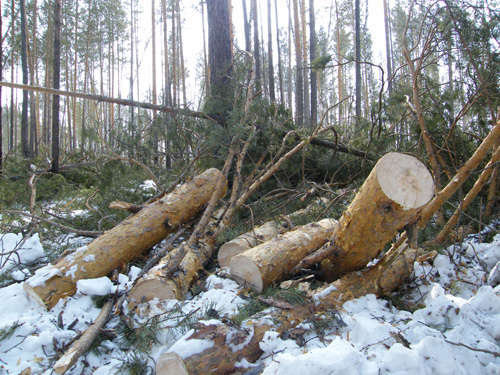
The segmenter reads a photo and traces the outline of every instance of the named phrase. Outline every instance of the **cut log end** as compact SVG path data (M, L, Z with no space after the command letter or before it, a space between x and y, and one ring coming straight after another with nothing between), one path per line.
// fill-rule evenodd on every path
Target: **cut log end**
M173 353L163 353L159 359L156 364L156 375L188 375L188 372L185 366L183 361L177 354Z
M252 260L244 256L238 255L233 257L230 264L230 273L233 278L241 285L250 287L257 292L261 293L263 289L263 282L261 272Z
M245 247L235 243L226 243L220 247L218 255L218 262L220 267L230 267L231 259L237 255L248 249Z
M129 296L129 300L134 306L140 303L149 301L155 298L161 300L178 299L179 297L177 288L174 288L166 283L158 279L144 279L146 280L141 280L134 286L130 292Z
M45 308L47 307L45 303L42 299L36 292L28 283L29 282L24 282L23 284L23 288L27 296L31 299L32 299L38 303L43 307Z
M380 159L377 165L377 179L380 187L386 196L403 207L411 209L418 208L429 202L434 193L434 186L432 177L424 164L414 157L408 155L397 153L389 153Z

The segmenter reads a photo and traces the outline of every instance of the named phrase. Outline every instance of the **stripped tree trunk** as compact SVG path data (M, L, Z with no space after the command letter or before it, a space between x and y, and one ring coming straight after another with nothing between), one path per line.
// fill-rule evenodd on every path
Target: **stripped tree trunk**
M212 168L197 176L161 199L146 206L136 214L130 217L86 246L60 260L57 264L47 266L41 269L31 278L26 281L24 288L27 294L50 309L63 297L73 295L76 291L76 282L81 279L103 277L121 264L129 262L162 240L177 227L191 218L206 204L211 197L221 176L221 172L216 169Z
M339 223L333 219L325 219L316 223L312 223L298 227L294 230L286 233L262 244L233 257L230 264L230 274L240 283L250 287L254 290L259 293L274 282L279 281L290 275L290 270L300 262L305 257L321 247L336 228Z
M320 250L328 250L331 254L321 264L327 280L331 281L348 272L364 268L383 248L394 236L398 230L416 221L421 208L432 199L434 186L431 175L423 164L414 157L397 153L389 153L380 159L339 221L339 226L331 241Z
M237 255L247 250L272 239L293 229L294 226L292 220L297 217L310 213L317 206L312 205L284 217L283 220L277 221L271 221L257 227L252 230L237 237L232 240L227 242L220 247L218 253L218 262L220 267L229 267L232 258Z

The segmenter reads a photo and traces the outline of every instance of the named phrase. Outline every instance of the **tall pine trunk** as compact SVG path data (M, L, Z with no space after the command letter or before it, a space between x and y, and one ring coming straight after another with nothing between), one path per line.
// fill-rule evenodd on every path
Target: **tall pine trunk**
M293 0L294 23L295 37L294 35L295 45L296 71L295 92L296 112L296 116L297 126L300 127L303 125L304 109L304 92L303 79L302 48L300 34L299 9L297 0Z
M275 0L275 7L276 29L276 38L277 44L278 66L279 86L280 96L280 100L283 105L285 102L284 94L283 81L282 63L281 52L280 41L279 24L278 13L277 0Z
M315 126L317 122L317 109L318 105L317 90L317 74L314 69L311 69L310 75L311 87L311 118L312 126ZM314 0L309 0L309 7L310 29L310 62L314 61L316 58L316 40L315 21Z
M355 87L356 97L356 121L359 121L361 117L361 89L362 83L360 59L361 61L360 28L360 0L355 0L355 63Z
M305 126L311 126L310 111L310 91L308 75L305 72L308 65L307 29L306 20L305 0L300 0L301 25L302 55L304 72L302 76L303 80L304 116Z
M269 80L269 93L270 101L273 102L276 100L275 95L275 87L274 74L273 59L272 36L271 12L271 0L267 0L267 5L268 27L268 66Z
M392 55L391 51L390 22L390 16L388 4L388 0L383 0L384 10L385 31L386 51L387 68L388 90L390 96L393 84L392 79Z
M257 92L261 90L262 84L262 73L261 68L260 49L260 45L258 29L258 15L257 0L252 0L251 15L253 22L253 37L254 41L253 45L255 64L255 89Z
M54 48L53 71L53 88L58 90L60 87L60 44L61 22L61 0L55 0L54 9ZM53 173L59 173L59 104L60 98L58 94L53 96L52 110L53 114L52 119L52 165L51 169Z
M20 0L21 32L21 53L22 75L23 84L28 85L28 72L27 49L27 28L26 15L25 0ZM23 156L27 158L31 158L31 151L29 147L29 131L28 114L29 94L27 90L23 90L22 114L21 127L21 151Z

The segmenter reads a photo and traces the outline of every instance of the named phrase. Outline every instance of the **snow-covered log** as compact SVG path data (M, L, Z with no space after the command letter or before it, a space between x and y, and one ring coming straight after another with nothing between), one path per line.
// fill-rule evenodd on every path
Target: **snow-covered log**
M338 223L335 219L324 219L320 221L297 227L295 230L288 232L262 244L233 257L230 266L230 273L238 282L250 287L259 293L268 286L274 282L279 281L286 277L291 276L289 272L296 265L305 257L313 252L323 245L327 239L335 230Z
M105 276L118 267L131 261L162 240L180 225L186 222L199 212L204 205L211 199L219 179L224 177L219 170L212 168L193 178L164 197L146 206L136 214L130 217L86 246L67 256L54 265L47 266L37 271L35 275L25 282L24 287L27 294L49 309L55 305L60 298L74 294L76 290L76 284L78 280Z
M187 340L195 339L199 346L199 340L207 340L206 349L194 354L187 354L171 352L164 353L157 362L156 375L192 375L216 373L221 374L229 374L239 370L235 365L245 359L250 362L257 361L262 354L259 344L267 331L272 330L282 334L295 327L302 322L311 318L312 314L339 308L348 300L370 294L381 296L386 295L396 289L411 272L416 252L413 248L405 251L397 251L385 257L376 265L360 272L354 272L347 275L317 292L310 303L295 307L291 310L277 309L262 318L254 316L249 319L240 327L230 323L213 324L206 326L199 325L197 330Z

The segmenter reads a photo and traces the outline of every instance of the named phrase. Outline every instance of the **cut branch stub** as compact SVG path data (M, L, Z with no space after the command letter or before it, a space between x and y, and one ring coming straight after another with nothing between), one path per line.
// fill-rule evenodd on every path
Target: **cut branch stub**
M339 225L331 243L324 246L333 247L332 256L322 261L321 265L327 279L331 281L350 271L362 269L373 259L394 236L397 231L416 221L421 208L430 201L434 192L434 185L431 175L424 165L417 159L408 155L396 153L389 153L380 159L339 221Z
M240 283L247 285L259 293L264 289L275 281L279 281L290 275L290 271L306 256L310 254L322 246L335 229L338 224L336 220L332 219L325 219L316 223L312 223L298 227L294 230L286 233L233 257L230 264L230 274Z
M76 291L77 280L101 277L106 275L116 268L131 261L162 240L180 225L186 222L199 212L204 205L208 202L216 188L219 179L224 177L219 170L212 168L193 178L163 198L146 206L136 214L130 217L86 246L63 258L56 265L50 265L38 270L36 274L25 282L24 287L27 294L50 309L63 297L73 295Z

